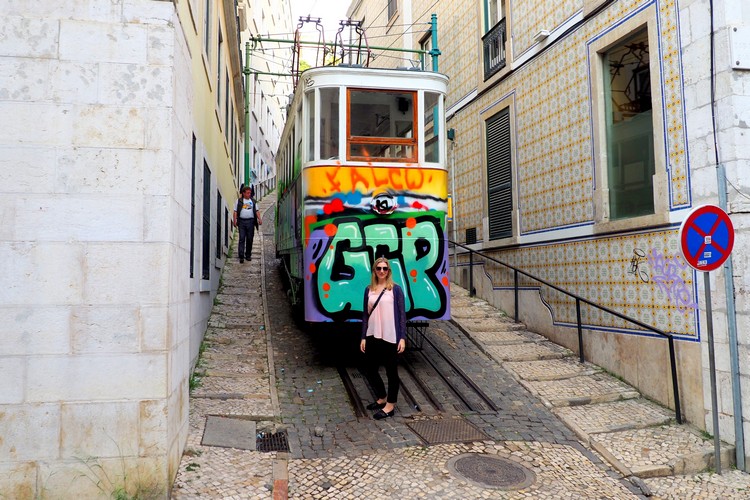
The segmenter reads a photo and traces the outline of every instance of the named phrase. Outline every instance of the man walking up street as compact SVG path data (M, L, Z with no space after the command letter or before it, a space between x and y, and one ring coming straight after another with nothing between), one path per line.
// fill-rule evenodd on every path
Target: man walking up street
M241 189L241 195L238 201L233 215L234 223L239 228L239 242L238 246L239 262L244 263L244 259L251 260L251 254L255 229L263 223L257 210L257 204L253 197L253 189L249 186L243 186Z

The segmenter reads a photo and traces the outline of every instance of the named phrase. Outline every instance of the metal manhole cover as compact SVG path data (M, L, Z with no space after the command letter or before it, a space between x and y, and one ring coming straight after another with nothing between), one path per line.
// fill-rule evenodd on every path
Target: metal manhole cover
M262 452L271 452L275 451L284 452L289 452L289 446L286 431L280 431L275 433L268 433L264 432L258 433L256 441L256 450Z
M526 488L534 483L536 479L534 472L513 461L496 456L468 453L451 458L447 463L448 470L455 476L479 487L486 488L508 490L518 490Z
M479 430L471 424L463 419L459 418L447 419L425 420L406 424L428 444L434 444L460 442L483 441L491 438Z

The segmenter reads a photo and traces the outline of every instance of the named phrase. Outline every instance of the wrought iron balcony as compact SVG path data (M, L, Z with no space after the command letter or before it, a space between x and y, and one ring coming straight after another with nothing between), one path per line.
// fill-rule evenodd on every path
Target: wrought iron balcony
M506 54L505 50L506 34L506 19L503 18L488 32L483 37L483 49L484 79L485 81L506 66Z

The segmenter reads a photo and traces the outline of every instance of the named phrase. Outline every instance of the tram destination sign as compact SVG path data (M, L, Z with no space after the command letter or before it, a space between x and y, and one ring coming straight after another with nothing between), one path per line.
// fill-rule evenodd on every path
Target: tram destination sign
M713 205L702 205L692 210L679 228L679 236L683 257L690 266L699 271L707 272L717 269L726 261L732 250L734 242L734 228L730 218L720 207Z

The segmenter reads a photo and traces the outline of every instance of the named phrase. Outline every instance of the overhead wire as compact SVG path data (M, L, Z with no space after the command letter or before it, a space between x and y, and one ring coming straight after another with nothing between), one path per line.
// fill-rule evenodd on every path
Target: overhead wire
M426 9L420 16L418 16L416 20L410 24L408 28L404 30L401 36L407 34L409 29L416 24L431 10L436 6L439 0L435 0L431 6ZM392 47L394 43L396 43L400 37L395 38L389 45L381 50L384 51Z

